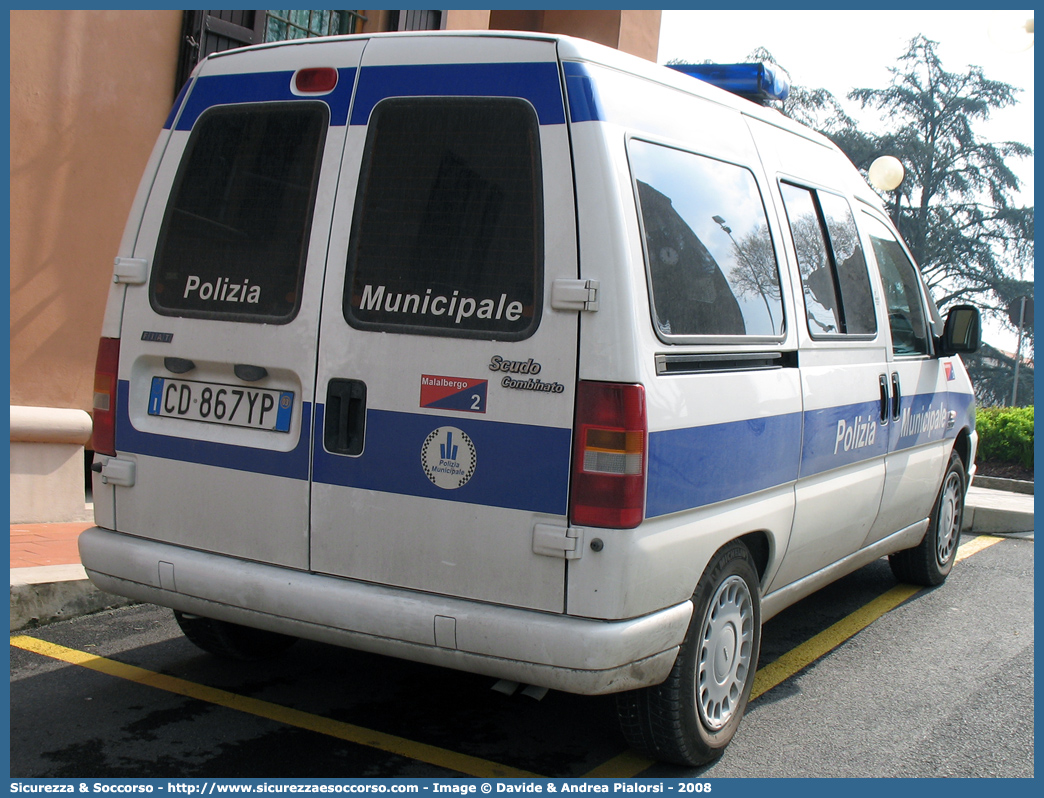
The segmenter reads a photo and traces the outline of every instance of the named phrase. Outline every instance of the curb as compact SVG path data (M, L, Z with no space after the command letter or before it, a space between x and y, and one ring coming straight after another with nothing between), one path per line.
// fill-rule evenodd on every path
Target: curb
M82 565L59 565L11 569L10 602L10 631L15 632L62 620L73 618L135 603L130 599L109 594L99 590L88 578Z
M980 476L976 475L973 480L973 486L994 490L998 490L1023 494L1034 495L1034 482L1030 481L1018 480L996 477Z
M978 534L1013 534L1032 533L1034 529L1035 507L1032 482L1021 482L1014 480L975 477L967 495L963 531ZM999 489L994 486L999 484L1005 486Z
M967 505L965 509L964 527L962 531L975 534L1018 534L1034 531L1034 517L1033 513L1014 511L984 506Z

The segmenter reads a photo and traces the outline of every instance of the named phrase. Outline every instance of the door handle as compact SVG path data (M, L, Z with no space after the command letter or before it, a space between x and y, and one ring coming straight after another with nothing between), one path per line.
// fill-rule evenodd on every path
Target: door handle
M897 372L893 372L891 376L892 392L892 418L898 421L901 411L901 396L899 376Z
M882 424L887 424L889 418L890 406L890 398L888 380L885 374L879 375L880 398L880 420Z
M326 401L324 427L324 446L328 452L351 455L359 455L363 451L366 411L366 386L362 381L338 378L330 380Z

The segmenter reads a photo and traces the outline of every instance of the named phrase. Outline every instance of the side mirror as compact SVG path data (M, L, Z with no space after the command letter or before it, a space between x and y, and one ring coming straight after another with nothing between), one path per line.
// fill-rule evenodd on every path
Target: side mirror
M957 354L970 354L978 350L981 342L981 321L978 309L970 305L959 305L951 308L947 315L943 335L937 340L939 355L944 356L949 356Z

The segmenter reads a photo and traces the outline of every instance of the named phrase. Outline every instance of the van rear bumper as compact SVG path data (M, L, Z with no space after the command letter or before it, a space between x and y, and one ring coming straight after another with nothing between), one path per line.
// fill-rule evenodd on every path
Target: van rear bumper
M660 683L668 676L686 632L693 608L689 601L638 618L620 621L601 621L525 610L417 592L257 563L139 538L93 526L79 537L80 558L91 580L104 591L186 612L356 649L574 693L593 695L617 692Z

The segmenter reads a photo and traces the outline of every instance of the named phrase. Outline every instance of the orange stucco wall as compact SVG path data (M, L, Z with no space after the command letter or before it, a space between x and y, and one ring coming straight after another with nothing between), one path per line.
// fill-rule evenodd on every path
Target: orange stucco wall
M490 29L490 10L451 10L446 12L444 28L448 30L485 30Z
M113 263L127 214L148 156L173 101L182 11L15 11L10 11L10 157L11 161L10 266L10 402L15 405L91 410L94 362Z
M589 40L653 61L657 58L661 10L494 10L490 12L489 25L490 29L527 30L568 35Z

